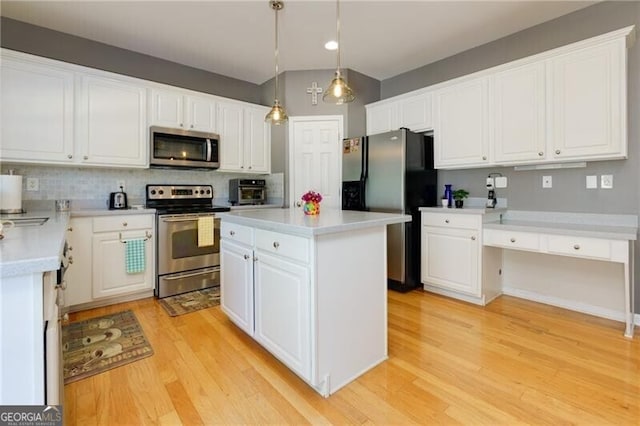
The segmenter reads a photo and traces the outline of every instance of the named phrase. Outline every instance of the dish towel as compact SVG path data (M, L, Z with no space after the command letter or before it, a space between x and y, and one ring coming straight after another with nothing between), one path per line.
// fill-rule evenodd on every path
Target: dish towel
M214 244L214 220L213 216L198 217L198 247L202 247L211 246Z
M139 239L126 240L125 260L126 266L126 274L132 274L144 272L145 268L145 243L146 239L143 238Z

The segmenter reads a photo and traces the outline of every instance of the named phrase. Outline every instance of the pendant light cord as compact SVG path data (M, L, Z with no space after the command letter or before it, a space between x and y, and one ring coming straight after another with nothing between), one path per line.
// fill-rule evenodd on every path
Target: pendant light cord
M341 67L340 58L340 43L341 45L340 38L340 4L339 0L337 0L336 4L337 24L337 39L338 43L337 54L337 69L339 73L340 71L340 65Z
M276 6L275 9L275 89L274 98L277 102L278 96L278 81L279 63L278 65L279 57L279 53L278 22L278 14L280 7Z

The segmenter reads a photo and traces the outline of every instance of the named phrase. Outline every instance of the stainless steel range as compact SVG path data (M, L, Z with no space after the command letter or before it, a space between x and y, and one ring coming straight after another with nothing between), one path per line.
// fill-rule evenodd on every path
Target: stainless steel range
M157 277L155 295L162 298L199 289L220 285L220 235L220 220L215 213L229 211L229 207L217 207L212 205L213 195L213 187L209 185L146 185L146 206L157 210L156 230L157 234Z

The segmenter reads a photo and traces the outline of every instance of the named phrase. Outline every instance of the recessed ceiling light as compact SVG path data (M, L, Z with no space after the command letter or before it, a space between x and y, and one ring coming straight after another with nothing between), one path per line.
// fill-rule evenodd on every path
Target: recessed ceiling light
M338 46L338 42L334 40L332 40L325 43L325 49L330 50L330 51L337 50Z

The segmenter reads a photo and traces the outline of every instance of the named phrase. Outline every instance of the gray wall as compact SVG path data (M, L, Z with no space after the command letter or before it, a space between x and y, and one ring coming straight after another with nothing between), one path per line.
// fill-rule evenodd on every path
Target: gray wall
M497 191L498 197L506 197L510 209L621 214L638 214L640 210L640 118L640 42L636 41L635 45L628 51L628 133L629 151L627 160L594 162L588 163L587 168L538 171L516 171L511 167L439 172L439 182L469 189L472 197L486 197L484 181L489 172L499 172L508 177L509 185L507 189ZM386 98L557 47L635 24L636 30L640 30L640 2L608 2L600 3L434 63L386 80L381 82L381 98ZM601 189L589 190L585 189L585 176L610 174L614 175L614 188L610 190ZM551 175L553 179L553 189L541 189L542 175ZM640 285L636 285L635 311L640 313ZM640 265L640 244L635 244L636 265ZM636 268L636 284L640 275L640 268Z
M99 69L175 86L254 103L260 103L260 87L255 84L183 65L101 43L2 17L0 23L0 43L2 47L62 61Z

